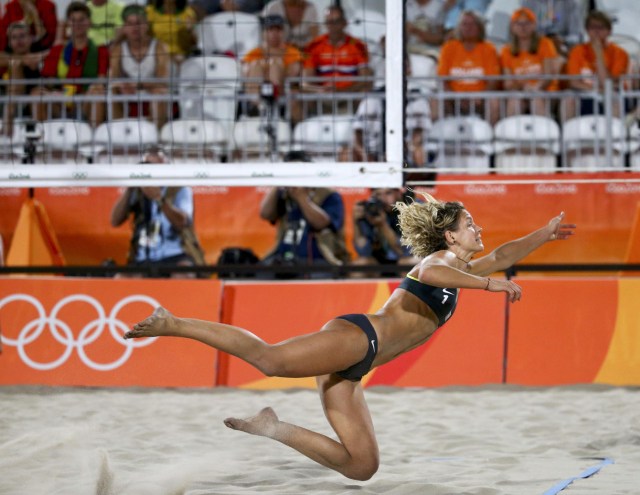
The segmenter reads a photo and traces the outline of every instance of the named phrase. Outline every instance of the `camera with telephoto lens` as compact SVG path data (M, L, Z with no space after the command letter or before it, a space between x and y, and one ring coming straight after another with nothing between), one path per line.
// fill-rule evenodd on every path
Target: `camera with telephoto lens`
M23 149L23 154L22 163L27 164L34 164L37 151L37 144L41 138L41 130L37 124L37 122L32 120L27 120L22 123L24 140Z
M376 198L372 197L363 202L364 209L366 216L374 217L379 215L384 209L384 205L381 201Z
M277 89L273 83L269 81L263 81L260 86L260 96L268 102L273 102L277 97Z

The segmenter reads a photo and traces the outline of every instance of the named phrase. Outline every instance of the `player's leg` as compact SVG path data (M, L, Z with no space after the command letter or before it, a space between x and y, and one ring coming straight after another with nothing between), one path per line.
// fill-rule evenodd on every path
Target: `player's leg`
M372 422L360 383L347 381L335 375L325 375L318 378L318 386L327 419L338 436L338 441L299 426L280 421L271 408L265 408L256 416L246 419L229 418L224 421L228 427L249 433L274 439L294 449L322 465L338 472L351 479L366 480L372 477L378 469L379 461L379 452Z
M367 353L368 341L361 329L351 323L340 319L332 320L325 325L322 331L300 336L272 345L267 343L247 330L229 325L201 320L175 317L163 308L158 308L151 316L134 326L132 330L125 334L125 338L133 338L163 336L173 336L193 339L244 360L268 376L297 377L306 377L332 373L347 368L362 359Z

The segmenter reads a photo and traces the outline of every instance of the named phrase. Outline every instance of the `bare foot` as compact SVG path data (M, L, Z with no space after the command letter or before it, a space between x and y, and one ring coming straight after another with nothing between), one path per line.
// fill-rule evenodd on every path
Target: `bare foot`
M164 336L171 335L175 335L176 325L174 316L168 311L162 307L157 307L152 315L140 322L134 325L133 329L124 334L124 339L135 338Z
M266 407L260 411L257 415L246 419L228 418L224 420L224 424L229 428L245 432L256 435L263 436L270 438L274 437L279 420L274 410L270 407Z

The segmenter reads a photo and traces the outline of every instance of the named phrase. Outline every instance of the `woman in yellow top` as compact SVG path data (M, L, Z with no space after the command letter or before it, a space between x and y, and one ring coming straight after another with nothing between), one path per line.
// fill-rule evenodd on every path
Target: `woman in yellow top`
M529 8L520 8L512 14L510 28L510 42L502 48L500 56L502 70L505 75L525 76L552 75L558 73L559 58L555 46L549 38L539 35L536 31L537 20L535 15ZM510 97L507 101L507 115L511 116L526 113L549 116L551 112L550 101L544 98L532 98L526 93L520 97ZM516 78L504 80L504 89L510 91L534 92L559 90L557 80L549 79L527 79Z
M196 45L197 40L194 31L194 27L197 21L197 16L194 10L188 5L186 0L154 0L151 4L147 6L147 19L152 28L153 35L158 39L166 44L174 61L179 64L189 55Z
M284 32L285 20L281 15L268 15L263 18L263 43L248 52L242 60L243 66L243 76L253 80L245 84L245 92L254 95L260 94L260 81L269 82L273 85L275 97L284 94L284 89L285 80L290 77L300 77L302 68L303 55L296 47L285 42ZM293 98L291 105L291 117L294 124L301 119L301 109L298 101Z

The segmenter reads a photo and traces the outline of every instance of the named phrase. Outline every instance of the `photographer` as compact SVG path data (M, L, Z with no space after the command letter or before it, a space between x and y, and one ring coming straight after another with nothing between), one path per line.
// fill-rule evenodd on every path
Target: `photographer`
M265 265L272 266L292 267L291 271L273 273L278 278L326 278L331 276L330 272L304 274L296 271L295 266L314 265L341 265L349 259L344 242L343 228L344 224L344 205L342 197L335 190L324 188L282 187L271 189L263 198L260 209L260 217L277 225L276 245L261 263ZM303 152L291 152L285 157L285 161L310 161Z
M383 188L371 189L371 195L369 199L355 203L353 210L354 232L354 247L358 255L352 264L357 266L374 265L407 265L414 264L419 261L411 255L408 249L400 244L401 233L398 224L398 213L393 207L396 202L401 201L406 203L413 200L413 193L401 189ZM381 273L368 274L355 272L352 277L377 276L383 276ZM388 275L399 276L399 272L389 272Z
M133 229L128 260L130 265L144 267L160 265L192 266L196 264L203 264L202 254L192 229L194 209L193 193L190 187L171 188L163 187L129 187L114 205L111 216L111 225L117 227L133 216ZM158 164L166 162L163 152L155 150L146 154L142 163ZM187 272L173 272L170 278L193 278L195 274Z

